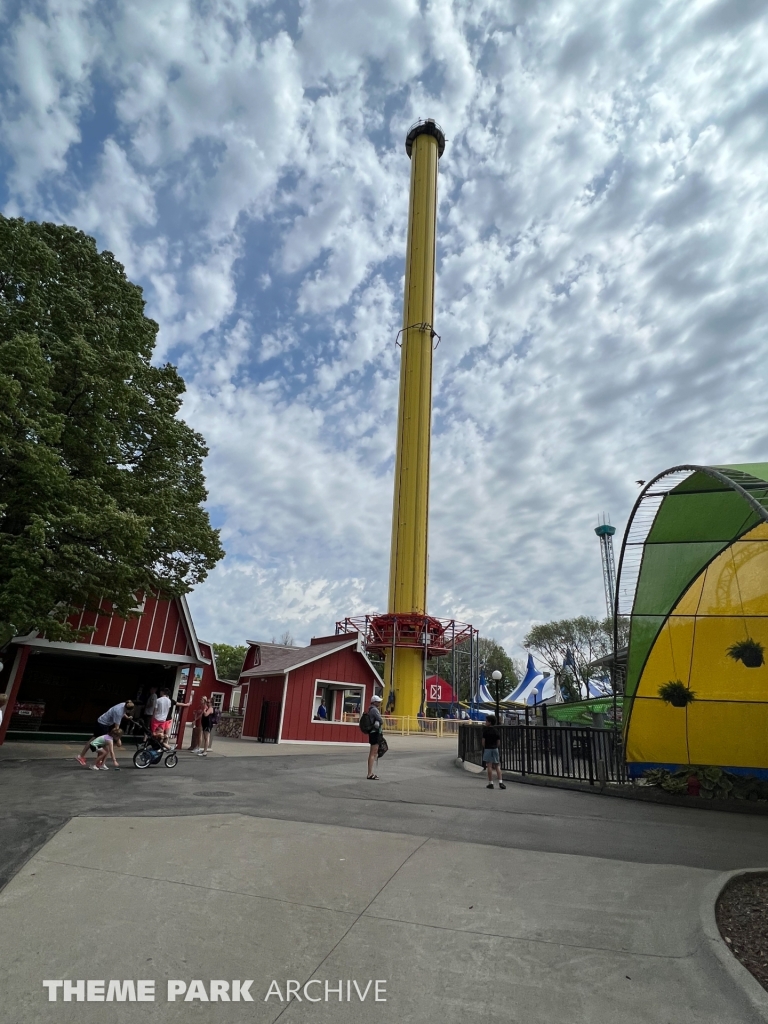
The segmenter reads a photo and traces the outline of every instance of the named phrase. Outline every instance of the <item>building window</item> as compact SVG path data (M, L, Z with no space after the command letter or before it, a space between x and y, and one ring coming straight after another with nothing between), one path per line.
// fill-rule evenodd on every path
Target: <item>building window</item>
M357 725L362 712L365 696L365 686L334 681L316 680L312 711L312 721L317 722L330 722Z
M346 722L351 722L358 723L362 712L362 704L364 695L364 691L359 687L346 689L343 691L342 704L342 720Z
M215 711L220 712L223 710L224 694L222 693L213 692L211 695L211 701L213 705Z

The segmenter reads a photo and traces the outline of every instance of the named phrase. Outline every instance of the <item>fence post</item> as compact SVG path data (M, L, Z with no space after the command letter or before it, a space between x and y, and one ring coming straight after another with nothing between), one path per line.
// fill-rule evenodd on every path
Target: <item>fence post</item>
M589 784L594 786L593 755L593 738L591 729L587 729L588 766L589 770Z
M564 774L566 776L570 776L572 771L573 761L573 731L571 725L566 725L562 730L562 759Z
M528 712L526 707L526 725L521 728L521 772L522 776L526 775L527 743L528 723L527 725Z

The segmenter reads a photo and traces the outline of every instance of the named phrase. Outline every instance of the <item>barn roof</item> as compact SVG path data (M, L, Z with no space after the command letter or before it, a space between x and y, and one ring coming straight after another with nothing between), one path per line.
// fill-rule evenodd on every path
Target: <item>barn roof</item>
M90 629L90 633L74 641L50 641L42 633L35 631L26 636L14 636L14 643L52 651L65 651L71 653L103 654L127 658L185 664L209 665L212 659L202 653L186 597L168 597L159 592L137 594L136 613L126 619L117 613L111 601L102 598L97 609L84 607L72 614L67 621L77 630Z
M284 673L323 658L336 651L353 646L358 647L358 633L349 634L321 643L315 642L308 647L297 648L270 644L257 644L261 650L261 661L259 665L242 673L240 678L259 677Z

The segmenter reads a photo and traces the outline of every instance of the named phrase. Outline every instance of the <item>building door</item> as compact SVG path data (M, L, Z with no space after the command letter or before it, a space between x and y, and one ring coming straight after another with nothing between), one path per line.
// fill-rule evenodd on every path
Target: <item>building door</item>
M277 742L279 725L281 701L268 701L264 700L262 704L257 740L260 742Z

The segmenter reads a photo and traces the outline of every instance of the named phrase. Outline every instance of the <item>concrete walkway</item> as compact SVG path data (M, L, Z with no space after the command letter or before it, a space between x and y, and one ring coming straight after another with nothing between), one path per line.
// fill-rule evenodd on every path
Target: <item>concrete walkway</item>
M544 1024L756 1024L763 1020L707 946L699 921L699 902L722 869L768 861L768 823L763 819L645 806L581 794L517 787L492 792L421 737L419 749L382 762L383 783L368 783L361 775L360 755L201 759L186 755L177 768L97 774L59 760L0 763L0 825L7 845L20 845L39 828L40 843L0 893L0 991L8 1024L84 1024L107 1019L123 1024L153 1021L243 1024L247 1021L464 1023L476 1019ZM43 979L155 979L157 1001L150 1003L48 1003ZM273 980L285 998L287 980L338 983L385 980L387 1002L304 1002L264 1001ZM166 1002L167 980L252 980L253 1003Z
M105 1019L103 1003L47 1003L41 981L47 979L155 979L159 998L154 1004L111 1004L108 1015L113 1021L227 1022L283 1020L335 1022L398 1021L463 1023L474 1018L544 1024L710 1024L756 1021L749 1007L718 966L702 949L697 902L715 872L551 854L540 854L398 834L219 814L158 821L146 818L74 819L29 861L0 897L3 962L3 1018L16 1024L52 1021L85 1024ZM385 979L387 1002L293 1002L288 1009L275 998L264 1000L274 979L284 995L287 978L304 983L313 978L332 984ZM165 1002L168 979L253 979L254 1004Z

